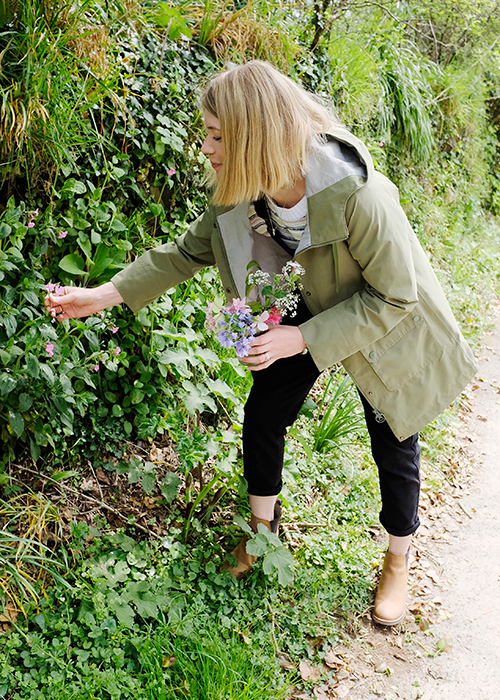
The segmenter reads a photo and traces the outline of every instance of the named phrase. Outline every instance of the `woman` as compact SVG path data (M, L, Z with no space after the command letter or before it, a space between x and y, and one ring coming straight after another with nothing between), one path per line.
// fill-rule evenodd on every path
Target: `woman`
M277 272L291 257L304 267L302 296L297 315L255 339L250 354L241 360L253 374L254 382L246 404L243 437L244 468L252 513L251 526L255 532L259 522L277 532L285 431L295 419L306 396L321 371L341 361L357 385L364 408L374 458L379 470L382 500L381 522L390 536L372 618L380 624L393 625L403 620L406 610L407 556L411 535L418 529L419 471L418 431L454 400L475 373L475 359L460 332L429 262L400 206L396 187L375 170L365 145L332 120L327 111L295 83L264 62L252 61L214 76L201 97L207 135L201 151L211 160L215 187L211 205L184 235L143 255L105 285L95 289L66 288L63 297L50 295L45 303L51 314L60 320L86 315L124 301L135 312L205 266L217 264L228 300L244 296L248 261L256 260L264 271ZM254 563L243 540L233 552L237 563L227 567L235 577L244 575Z

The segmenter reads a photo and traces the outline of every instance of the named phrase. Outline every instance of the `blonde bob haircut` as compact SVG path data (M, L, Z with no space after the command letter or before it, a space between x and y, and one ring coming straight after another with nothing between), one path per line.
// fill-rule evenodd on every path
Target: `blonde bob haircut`
M200 99L200 108L219 120L224 151L224 161L218 181L214 176L211 182L215 187L212 200L215 205L234 206L244 201L254 201L264 194L272 195L284 187L293 185L307 171L307 156L320 136L337 124L326 108L311 95L268 63L256 59L242 65L236 66L214 76L206 86Z

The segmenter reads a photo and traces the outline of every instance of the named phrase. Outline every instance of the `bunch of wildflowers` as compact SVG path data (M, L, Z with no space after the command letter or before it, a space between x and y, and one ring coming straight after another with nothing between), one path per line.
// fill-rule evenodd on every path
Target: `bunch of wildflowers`
M286 314L295 315L298 302L297 288L300 288L300 277L305 271L298 263L290 261L283 267L282 272L273 276L262 271L253 260L248 267L251 271L247 277L246 296L243 300L238 298L233 299L232 303L224 306L214 316L214 304L210 303L207 310L206 325L209 330L215 333L220 344L227 348L233 347L238 357L246 357L250 352L252 340L259 332L264 332L274 325L278 325ZM249 293L259 287L259 301L247 301Z

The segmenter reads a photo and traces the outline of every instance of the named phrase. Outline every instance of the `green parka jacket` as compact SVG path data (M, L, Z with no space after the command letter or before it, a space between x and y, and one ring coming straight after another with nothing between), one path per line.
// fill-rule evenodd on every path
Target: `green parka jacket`
M320 371L340 361L374 409L382 414L399 440L405 439L422 428L452 402L473 376L477 368L474 357L460 331L432 268L400 205L396 187L375 169L365 145L346 130L340 128L327 135L326 142L313 150L306 175L306 192L308 204L308 227L293 258L305 268L302 295L314 317L299 327L315 363ZM148 251L111 280L134 313L172 287L192 276L203 267L217 264L228 300L244 296L248 262L255 259L266 272L280 271L289 256L273 239L253 232L248 219L248 201L233 208L210 207L186 232L174 241Z

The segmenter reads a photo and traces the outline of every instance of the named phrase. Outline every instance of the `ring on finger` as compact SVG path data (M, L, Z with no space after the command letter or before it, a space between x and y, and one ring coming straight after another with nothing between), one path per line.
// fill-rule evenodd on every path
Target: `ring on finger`
M269 352L266 352L265 355L265 360L268 361L269 361L270 357Z

